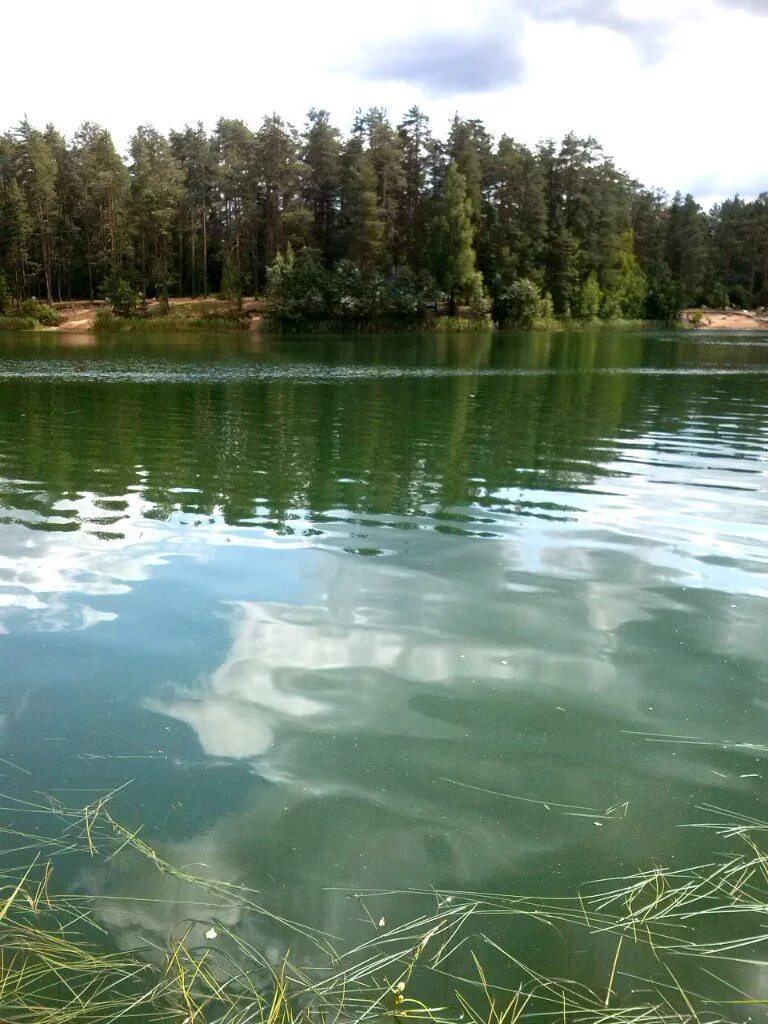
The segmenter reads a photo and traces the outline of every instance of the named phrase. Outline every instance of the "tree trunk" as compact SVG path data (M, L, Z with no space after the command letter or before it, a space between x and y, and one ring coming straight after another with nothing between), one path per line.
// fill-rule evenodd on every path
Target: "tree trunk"
M191 261L190 265L191 275L191 293L194 298L197 294L196 285L196 233L194 220L194 216L192 220L191 243Z
M203 207L203 293L206 299L208 295L207 258L207 217L205 207Z

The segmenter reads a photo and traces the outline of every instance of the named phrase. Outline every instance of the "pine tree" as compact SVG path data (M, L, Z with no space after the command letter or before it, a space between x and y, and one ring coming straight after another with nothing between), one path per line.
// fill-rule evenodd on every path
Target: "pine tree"
M327 111L312 108L309 112L307 125L304 131L301 154L302 170L301 195L313 218L313 241L322 254L324 265L329 268L339 256L338 237L341 197L341 134L330 122L330 116Z
M142 292L146 301L150 282L157 296L167 299L170 284L172 232L183 194L183 171L172 153L168 140L151 127L141 126L130 141L131 164L131 203L142 284Z
M21 177L21 186L25 196L26 203L34 228L32 238L42 274L45 293L49 305L53 300L53 275L57 229L58 201L56 190L57 166L52 150L43 135L25 121L18 130L23 152Z
M437 205L435 217L432 226L433 269L437 283L448 298L448 314L455 317L458 301L473 285L476 275L476 257L473 245L474 233L472 222L472 204L467 192L466 181L455 163L451 163L446 174L442 195Z
M0 270L0 316L3 316L7 314L10 308L11 296L4 273Z
M428 180L430 147L432 142L429 126L429 119L416 107L412 107L398 127L398 132L402 154L403 188L397 230L397 250L405 264L414 269L421 269L424 264L424 252L423 239L426 222L426 196Z
M296 131L276 115L265 118L255 138L255 155L259 185L261 216L263 227L263 257L265 265L269 265L286 242L285 216L295 203L299 189L299 140Z
M73 150L76 162L77 188L76 216L82 236L83 251L88 273L89 298L93 298L97 287L109 276L118 275L130 254L127 223L129 179L127 170L114 147L110 134L98 125L84 123L75 135Z
M193 128L186 126L183 132L170 132L171 149L185 176L181 231L187 235L189 263L186 275L183 268L183 259L179 259L179 278L188 283L191 295L197 295L201 291L207 297L209 284L209 237L216 173L216 155L212 141L206 133L200 122Z
M380 269L384 253L386 228L384 212L379 205L376 174L370 154L356 144L347 155L347 166L344 189L344 217L346 224L346 238L345 251L347 258L357 263L364 272Z

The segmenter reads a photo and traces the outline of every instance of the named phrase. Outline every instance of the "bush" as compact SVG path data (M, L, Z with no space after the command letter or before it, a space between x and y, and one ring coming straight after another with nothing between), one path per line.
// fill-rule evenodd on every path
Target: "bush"
M603 301L603 295L596 272L592 271L585 280L579 292L576 312L578 318L587 321L592 321L598 319Z
M289 246L286 255L278 254L268 271L267 299L269 316L279 323L297 326L306 321L312 323L328 316L330 284L328 274L310 250L304 250L296 255Z
M354 329L379 325L386 321L393 325L413 323L423 318L426 297L431 287L430 280L405 269L386 279L376 270L364 270L352 260L341 260L333 270L327 270L312 251L307 249L294 253L289 246L287 253L278 255L268 272L267 313L270 322L281 330Z
M688 316L688 321L691 326L695 328L699 328L703 326L704 322L704 312L701 310L692 310Z
M528 278L517 278L509 284L499 288L493 302L493 314L495 321L504 326L526 329L532 328L542 309L542 297L538 286Z
M328 279L326 287L326 312L339 321L365 322L376 319L383 312L385 287L383 277L378 272L364 272L352 261L342 260L335 268Z
M42 326L51 327L58 327L62 321L61 315L52 307L35 299L29 299L20 304L18 312L18 317L28 318L32 319Z
M434 284L428 274L416 274L408 267L399 269L393 279L387 282L385 301L387 313L391 317L400 318L408 322L413 322L423 319L426 301L434 290Z
M139 293L127 280L119 275L114 274L107 278L102 287L102 292L106 301L116 316L126 317L130 316L135 312L139 299Z
M556 326L558 322L554 310L554 303L550 293L546 292L539 301L537 313L533 326L537 329L551 329Z

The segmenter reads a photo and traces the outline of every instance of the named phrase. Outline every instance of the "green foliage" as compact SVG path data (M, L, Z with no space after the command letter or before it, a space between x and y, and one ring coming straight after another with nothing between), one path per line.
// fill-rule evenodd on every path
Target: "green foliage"
M269 269L267 294L268 314L274 322L287 326L299 326L303 323L326 319L330 304L330 284L327 272L311 250L303 250L296 255L290 247L285 254L279 253Z
M102 287L104 298L110 307L115 316L128 317L134 313L139 301L139 295L136 289L123 277L116 273L107 278Z
M534 282L526 278L518 278L497 291L493 306L493 315L496 322L505 327L513 327L527 330L532 328L536 320L550 313L552 299L548 297L547 309L544 308L540 290Z
M597 319L603 303L603 295L596 272L592 271L583 284L578 295L578 299L574 310L577 318L589 322Z
M226 300L234 300L238 303L238 307L242 306L243 292L243 274L237 260L230 251L224 253L222 266L221 289L220 296Z
M102 308L97 311L95 325L96 329L124 333L139 333L158 334L203 331L214 333L247 330L249 326L248 320L236 314L228 315L207 314L200 316L179 315L173 310L162 315L154 315L130 317L116 317L109 308Z
M489 316L471 318L454 316L443 316L435 318L430 325L432 330L438 333L483 333L493 329L493 323Z
M691 195L682 196L678 193L674 198L668 213L667 234L665 251L666 261L680 293L680 306L698 303L704 297L709 258L709 226L704 212Z
M656 278L651 280L645 306L647 319L660 322L671 323L678 321L684 304L684 294L682 285L674 279L669 269L664 267Z
M31 317L13 316L2 316L0 319L0 330L7 331L16 331L21 330L25 331L32 330L37 330L40 326L37 320Z
M746 288L741 284L734 284L728 291L728 301L731 306L740 309L746 308L750 302Z
M567 317L571 315L574 296L578 297L579 261L579 243L570 229L559 229L550 235L547 248L546 283L548 292L552 297L556 316Z
M0 270L0 316L6 315L11 305L11 294L4 274Z
M613 320L617 319L634 320L640 319L644 315L646 299L648 294L648 281L635 253L634 233L630 230L621 238L617 255L616 265L607 274L608 282L605 287L601 313L604 319Z
M268 302L268 318L272 325L287 329L310 328L318 323L335 325L341 328L384 320L409 322L423 318L425 297L429 288L428 280L406 269L396 276L386 279L376 270L365 271L354 261L342 260L331 270L326 269L314 251L304 250L296 254L289 247L285 254L278 254L269 271Z
M387 311L389 315L407 320L421 320L424 315L425 304L430 293L434 292L434 283L426 272L416 273L407 266L398 270L396 275L387 282L386 301Z
M458 300L466 296L476 283L476 258L473 246L474 230L472 223L473 206L467 192L466 181L455 163L451 163L446 174L441 197L438 202L432 230L432 247L434 276L440 288L448 297L448 314L454 316Z
M540 329L551 329L557 322L554 310L554 305L551 295L547 292L541 297L533 327Z
M172 151L168 140L151 127L141 126L130 141L131 159L131 205L135 237L134 245L138 255L143 296L148 296L150 286L157 295L167 295L171 281L171 245L174 220L183 196L183 171Z
M728 304L728 292L722 283L718 282L713 285L705 297L705 304L708 308L715 309L720 309L725 308Z
M363 271L375 270L381 266L385 240L385 226L384 213L379 204L375 169L370 155L360 150L351 157L352 162L348 171L345 189L344 215L346 223L346 251L350 260L358 264Z
M329 318L358 323L361 317L420 316L424 297L440 298L451 315L467 302L476 317L486 316L490 289L496 319L504 319L505 294L515 281L527 280L551 296L552 309L558 318L632 320L649 315L668 320L684 305L751 307L768 303L768 192L748 201L735 196L705 213L691 196L667 196L644 188L617 168L595 139L567 135L561 142L543 141L534 151L504 134L496 143L480 120L455 117L445 141L433 137L427 116L413 107L395 128L381 108L360 111L345 138L324 110L311 109L302 134L274 114L253 129L240 120L221 118L211 134L200 124L165 135L146 125L137 129L124 162L105 128L85 122L68 142L51 125L41 131L26 122L0 136L0 270L14 306L36 294L50 305L65 298L94 298L99 282L116 278L139 284L145 299L219 292L240 305L244 294L262 294L278 253L309 252L325 275L306 265L301 271L311 293L286 295L283 321L318 323ZM550 309L533 321L552 321ZM117 305L129 313L128 296ZM420 280L430 273L436 288ZM595 315L597 287L603 294Z
M492 301L485 288L482 274L476 270L468 287L468 304L473 315L483 318L488 318L490 314L492 306Z
M30 318L40 325L47 327L58 327L62 321L61 315L54 309L50 306L35 299L31 299L23 302L19 305L18 312L18 316L25 318Z
M121 325L117 320L111 307L102 307L96 310L95 321L95 329L108 329L115 330L120 329Z

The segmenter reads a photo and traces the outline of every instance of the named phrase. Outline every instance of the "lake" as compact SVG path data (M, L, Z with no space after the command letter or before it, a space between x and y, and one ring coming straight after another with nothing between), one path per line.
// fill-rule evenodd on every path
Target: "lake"
M609 332L337 338L3 336L0 340L0 750L3 792L23 800L43 792L78 805L127 782L112 810L175 864L257 887L270 909L337 934L360 928L361 909L339 892L434 887L477 891L570 893L588 879L703 860L724 845L718 836L678 827L708 818L704 805L761 816L768 770L768 344L757 336ZM174 904L101 917L116 942L128 946L139 932L163 940L182 911ZM105 895L151 884L115 861L88 884ZM171 897L172 880L151 880L156 895Z

